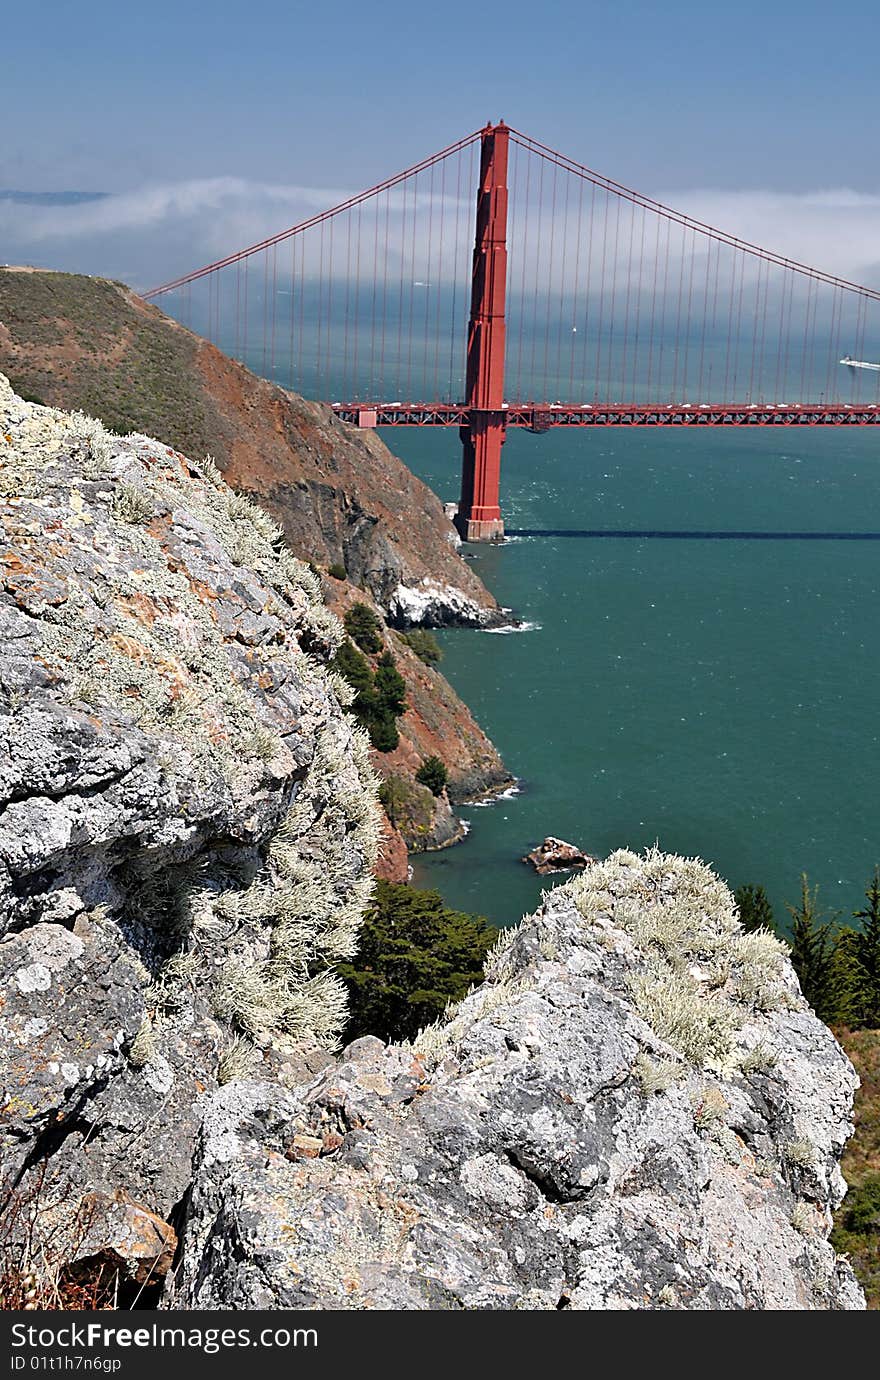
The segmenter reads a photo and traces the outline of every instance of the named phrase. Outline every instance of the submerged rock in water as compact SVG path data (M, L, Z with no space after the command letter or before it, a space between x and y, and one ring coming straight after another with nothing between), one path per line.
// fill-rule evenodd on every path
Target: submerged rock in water
M743 933L730 892L703 864L652 852L643 858L620 852L553 892L536 915L505 934L488 961L486 981L445 1020L402 1048L363 1038L310 1081L291 1091L265 1082L234 1083L206 1099L178 1268L165 1305L176 1309L590 1310L861 1310L866 1304L850 1267L827 1242L832 1211L846 1190L837 1162L849 1133L855 1073L832 1034L805 1005L784 945L767 932Z
M574 845L553 836L547 836L542 843L520 860L531 866L541 875L582 869L597 861Z

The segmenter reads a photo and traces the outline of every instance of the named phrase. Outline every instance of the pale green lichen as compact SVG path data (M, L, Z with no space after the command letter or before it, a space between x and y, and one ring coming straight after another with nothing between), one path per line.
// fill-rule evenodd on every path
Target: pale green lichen
M70 581L66 599L48 602L39 617L40 652L57 677L89 711L108 707L132 720L153 741L170 812L187 818L186 782L223 784L242 805L271 780L271 790L286 789L289 805L281 824L247 877L179 865L130 876L123 925L136 939L155 976L145 995L151 1014L132 1046L137 1060L166 1023L181 1019L200 988L244 1041L316 1038L332 1043L346 1021L345 991L331 964L354 953L361 917L369 899L381 828L368 743L339 707L350 695L327 663L344 636L341 624L323 604L320 583L306 565L282 547L282 531L253 501L228 489L210 457L197 465L147 437L114 438L94 419L21 403L0 375L0 401L9 418L0 470L0 493L69 506L68 531L91 565L87 581ZM260 618L277 621L254 652L241 650L213 613L212 562L222 576L224 558L254 574L264 598ZM314 755L303 780L260 685L262 668L276 664L284 676L292 663L307 689L302 710L305 740L314 732ZM200 578L168 555L164 542L178 514L204 565ZM38 560L37 521L21 527ZM82 479L101 482L70 489L71 458Z
M772 1070L778 1062L778 1055L773 1049L763 1043L759 1043L741 1055L739 1059L739 1067L741 1072L747 1076L758 1073L766 1073Z
M501 929L495 942L489 950L484 961L484 974L488 981L502 980L509 976L511 947L522 930L524 921L514 925Z
M128 1049L128 1061L134 1069L141 1069L147 1066L154 1059L156 1051L156 1045L152 1022L148 1017L144 1017Z
M793 1206L790 1216L791 1225L802 1235L809 1236L815 1234L817 1227L817 1215L815 1211L809 1204L802 1200L798 1200Z
M656 1033L697 1066L730 1073L737 1033L752 1012L780 1009L794 1000L786 981L786 946L767 931L743 933L734 899L726 885L699 859L664 854L655 848L641 857L625 849L614 853L567 885L586 924L614 925L631 937L644 961L628 978L636 1008Z
M114 518L118 521L137 524L150 522L155 513L155 503L148 492L131 484L121 484L114 492L112 509Z
M631 1070L646 1097L667 1091L681 1079L683 1071L682 1067L667 1059L654 1059L641 1051L636 1057Z
M217 1071L217 1083L222 1086L237 1080L243 1080L254 1077L261 1062L261 1053L247 1037L236 1036L219 1060Z
M783 1155L785 1162L791 1166L801 1170L808 1170L814 1167L816 1162L816 1147L809 1139L802 1137L789 1141L783 1148Z
M712 1129L723 1123L729 1109L728 1102L719 1088L714 1085L707 1085L692 1095L692 1101L694 1124L697 1129L704 1132Z
M437 1064L476 1022L490 1018L492 1013L513 1003L522 995L534 990L534 985L528 977L515 980L497 979L477 987L472 987L461 1001L448 1004L441 1018L424 1028L411 1043L413 1050L429 1064Z
M629 983L636 1009L657 1035L697 1066L720 1067L726 1064L737 1028L735 1016L729 1005L718 993L705 990L689 973L674 970L656 963L630 976Z

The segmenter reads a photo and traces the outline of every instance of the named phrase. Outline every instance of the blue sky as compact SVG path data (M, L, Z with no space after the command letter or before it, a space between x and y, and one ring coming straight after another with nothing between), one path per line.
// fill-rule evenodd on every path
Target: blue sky
M430 5L394 0L282 3L272 0L123 4L116 0L41 0L37 6L13 5L4 17L2 187L127 189L142 181L225 175L315 183L363 185L499 115L607 173L645 188L688 185L812 190L830 184L874 191L878 181L876 52L880 31L877 4L856 0L840 6L781 0L714 6L710 0L629 1L513 0Z
M820 265L851 273L878 258L862 246L880 242L875 62L880 26L876 5L859 0L835 8L808 0L747 0L723 8L702 0L600 2L496 0L428 6L394 0L287 3L269 0L125 4L116 0L42 1L4 15L0 188L100 190L129 197L118 217L109 207L101 230L58 212L37 216L0 202L0 258L120 275L140 283L179 264L175 243L198 261L242 242L237 235L270 233L291 221L281 188L307 189L328 204L407 165L487 121L499 117L606 174L697 213L708 206L725 227L793 255L818 254ZM853 197L857 245L834 265L836 207ZM831 192L818 234L801 198ZM141 203L146 209L141 234L131 229Z

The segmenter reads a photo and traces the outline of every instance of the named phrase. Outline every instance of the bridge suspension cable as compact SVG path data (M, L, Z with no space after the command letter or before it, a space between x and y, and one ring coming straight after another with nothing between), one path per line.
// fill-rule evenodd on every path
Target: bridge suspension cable
M366 424L465 425L461 409L468 406L465 354L484 327L468 323L471 276L480 270L472 231L481 152L492 130L503 130L510 149L505 181L506 331L496 330L490 374L497 392L500 359L506 425L573 425L581 408L608 425L687 424L697 411L708 425L774 424L786 412L808 425L871 421L880 398L880 371L863 367L880 360L880 291L753 243L633 190L511 127L476 131L398 174L255 243L151 289L145 296L166 306L179 320L266 376Z

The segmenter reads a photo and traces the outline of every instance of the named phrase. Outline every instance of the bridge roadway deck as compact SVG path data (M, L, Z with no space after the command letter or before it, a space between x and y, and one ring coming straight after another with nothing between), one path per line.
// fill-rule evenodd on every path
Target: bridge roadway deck
M880 425L880 403L786 404L753 403L725 404L540 404L529 402L506 404L502 412L505 425L540 433L555 427L577 428L650 426L657 427L827 426L863 426ZM334 402L330 405L335 414L343 420L365 428L392 426L419 427L457 427L469 425L470 415L468 408L462 404L396 401L388 403Z

